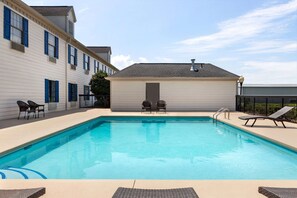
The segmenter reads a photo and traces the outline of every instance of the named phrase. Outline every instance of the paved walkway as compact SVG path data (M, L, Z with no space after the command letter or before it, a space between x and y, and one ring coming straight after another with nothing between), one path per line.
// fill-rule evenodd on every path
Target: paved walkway
M61 197L65 198L86 197L98 197L103 198L108 197L112 197L112 195L119 186L125 187L146 188L158 188L193 187L201 198L216 198L235 197L237 198L264 197L256 192L259 185L272 186L297 187L297 181L293 180L289 181L283 181L277 180L271 181L267 180L263 181L259 180L252 181L222 180L193 180L189 181L181 180L173 180L167 181L161 180L4 180L0 181L0 185L2 189L11 188L20 188L44 186L48 189L45 197ZM148 116L212 116L212 112L174 112L153 114L133 112L112 112L108 109L81 109L79 110L47 114L45 118L25 120L19 120L15 119L11 120L0 121L0 154L4 154L22 146L31 144L45 137L53 135L59 131L102 115L118 116L125 115ZM237 112L232 112L229 120L224 118L221 114L220 120L240 128L249 132L286 146L297 151L297 124L290 123L286 123L288 128L275 127L273 122L269 120L259 120L253 128L249 127L243 126L244 122L237 117L245 114Z

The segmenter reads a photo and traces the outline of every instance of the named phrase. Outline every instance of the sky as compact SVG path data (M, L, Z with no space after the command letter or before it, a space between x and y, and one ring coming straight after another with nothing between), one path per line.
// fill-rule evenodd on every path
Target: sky
M112 46L112 52L111 63L120 69L122 69L134 63L144 62L157 63L161 62L190 63L190 59L195 58L198 63L211 63L245 78L244 84L297 84L297 0L83 0L23 0L27 5L70 5L74 6L77 19L75 26L75 38L87 46Z

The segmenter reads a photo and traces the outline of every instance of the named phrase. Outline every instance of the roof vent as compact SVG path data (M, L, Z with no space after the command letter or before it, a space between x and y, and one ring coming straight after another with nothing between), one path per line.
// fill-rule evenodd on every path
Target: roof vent
M191 71L198 72L200 68L201 70L203 67L203 63L201 63L199 67L195 65L195 59L191 59L192 64L190 70Z

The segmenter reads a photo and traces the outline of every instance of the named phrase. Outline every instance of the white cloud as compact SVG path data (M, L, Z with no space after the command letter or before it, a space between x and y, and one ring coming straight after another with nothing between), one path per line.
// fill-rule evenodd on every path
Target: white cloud
M112 56L111 61L112 64L119 69L124 69L124 68L129 66L135 63L143 63L150 62L144 57L140 57L136 59L132 59L130 55L114 55L116 56Z
M85 8L83 8L77 11L79 12L76 13L81 14L89 10L89 8L87 7Z
M253 61L249 61L244 63L244 67L242 69L243 72L247 83L266 83L275 84L288 83L297 84L297 80L296 76L297 72L297 61L285 62L269 62Z
M180 45L177 51L184 52L204 52L225 47L243 40L246 39L255 37L263 33L275 32L276 29L283 29L284 27L282 21L290 22L285 18L297 11L297 0L294 0L287 3L283 4L274 5L270 7L255 10L246 14L230 20L225 21L219 24L219 31L215 33L208 35L204 36L200 36L184 40L176 43Z
M239 51L256 54L259 53L282 53L293 52L297 51L297 41L292 41L274 40L270 40L268 41L261 41L248 43L249 47L244 48L237 50Z

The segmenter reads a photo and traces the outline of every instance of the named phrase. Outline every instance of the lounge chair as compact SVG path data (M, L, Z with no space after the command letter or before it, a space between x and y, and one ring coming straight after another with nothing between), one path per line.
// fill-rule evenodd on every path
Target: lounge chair
M117 189L112 198L137 198L135 197L144 198L199 198L194 189L192 188L187 188L167 189L141 189L127 188L123 188L121 187Z
M166 114L166 102L164 100L160 100L158 101L157 102L157 111L160 111L162 108Z
M45 194L46 191L45 188L33 188L29 189L20 189L4 190L0 190L0 197L3 198L37 198Z
M24 118L26 118L26 115L28 120L29 118L30 113L34 113L35 116L35 110L31 109L29 105L26 103L22 101L17 101L17 103L19 107L19 112L18 119L20 118L21 112L24 112L25 113Z
M142 107L142 113L144 110L147 111L149 110L151 114L152 108L152 102L147 100L145 100L144 102L143 100Z
M264 195L269 198L296 198L297 196L297 188L285 188L267 187L259 187L258 190L258 192Z
M43 118L45 115L45 111L44 106L46 105L41 105L34 102L30 100L27 101L30 107L30 109L34 110L36 112L37 110L38 115L38 119L39 117L39 112L43 112Z
M246 125L250 119L254 120L253 124L251 126L252 128L257 120L258 119L268 119L272 120L275 124L277 126L278 126L276 122L276 121L281 122L284 128L286 128L286 127L283 122L285 121L289 121L290 120L282 119L280 117L293 109L295 107L292 107L286 106L276 112L268 116L243 116L239 117L239 119L244 120L246 120L246 123L243 125Z

